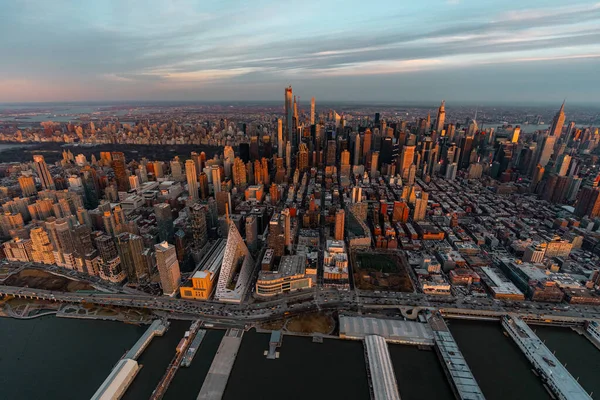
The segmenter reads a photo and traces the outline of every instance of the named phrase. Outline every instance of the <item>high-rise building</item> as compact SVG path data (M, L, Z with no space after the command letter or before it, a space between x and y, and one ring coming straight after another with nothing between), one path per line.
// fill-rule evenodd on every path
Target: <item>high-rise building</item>
M442 132L444 127L445 119L445 113L446 115L445 108L445 101L442 101L442 102L438 110L438 112L435 126L435 130L439 136Z
M175 246L164 241L155 245L156 258L163 294L171 296L177 292L181 279L181 275L178 261Z
M334 140L328 140L327 143L327 148L326 165L329 166L334 166L336 163L336 141Z
M575 213L578 217L582 217L587 216L593 218L600 216L600 188L594 187L584 186L580 191L578 197L575 209Z
M195 249L199 250L206 244L207 240L207 211L206 206L198 203L194 203L190 208L191 220L191 226L193 241L193 245Z
M211 168L211 173L213 186L213 190L215 194L215 195L221 191L221 176L220 167L217 165L212 165Z
M555 136L546 136L543 140L543 145L542 143L538 164L545 168L554 152L554 147L557 137Z
M126 167L126 163L124 153L120 152L112 152L111 155L112 163L111 163L115 176L117 183L117 187L118 191L129 191L129 180L127 174Z
M51 190L55 190L56 188L54 181L46 163L44 159L43 155L34 155L33 158L34 167L37 173L42 185L43 189Z
M555 115L553 119L552 125L549 132L549 136L556 137L560 137L562 132L563 127L565 120L565 115L564 110L565 102L563 102L560 109L559 110Z
M281 119L277 119L277 138L278 156L279 158L283 158L283 156L285 148L285 143L283 133L282 121Z
M290 249L292 244L291 227L291 217L290 210L286 207L281 213L283 219L284 229L284 240L285 246L289 249Z
M309 155L308 148L305 143L300 143L298 155L298 169L302 171L306 170L308 168L309 164L309 160L308 155Z
M249 250L254 251L257 249L258 225L256 216L251 215L247 217L246 216L245 227L246 243Z
M154 205L154 211L156 219L159 237L161 241L173 242L174 236L174 230L173 219L171 211L171 206L166 203L159 203Z
M292 87L290 86L285 89L285 137L286 142L290 142L291 146L295 147L293 123L293 96Z
M31 174L26 174L28 175L22 174L18 179L19 185L21 189L23 196L32 196L37 194L37 191L35 183L34 178Z
M310 118L310 125L314 125L315 123L315 99L313 96L311 99Z
M372 153L371 160L371 168L370 173L372 177L378 176L379 172L379 156L380 152L376 151Z
M125 232L118 235L116 239L122 268L126 274L127 278L130 283L137 283L144 279L147 274L147 270L145 260L143 253L144 249L142 237L126 232Z
M50 240L47 232L41 227L37 227L30 231L30 237L32 245L32 258L34 262L47 264L51 265L55 263L54 254L54 248Z
M416 199L414 208L413 221L419 221L424 220L426 214L428 202L428 192L421 191L416 194Z
M182 165L180 161L178 156L176 156L170 163L170 165L171 175L174 180L180 182L184 180L183 172L182 169Z
M208 198L209 194L209 190L208 177L205 172L201 172L198 177L198 181L200 190L200 198L204 200L204 199Z
M518 143L521 129L519 125L517 125L513 131L513 133L511 141L513 143Z
M336 213L335 218L335 226L334 239L337 240L344 240L344 230L345 216L345 212L343 209L339 209Z
M194 160L188 159L185 164L187 184L188 184L188 192L190 197L193 201L198 200L198 188L197 173L196 166Z
M415 151L416 146L404 146L403 148L401 166L400 172L403 179L407 179L410 166L413 164Z

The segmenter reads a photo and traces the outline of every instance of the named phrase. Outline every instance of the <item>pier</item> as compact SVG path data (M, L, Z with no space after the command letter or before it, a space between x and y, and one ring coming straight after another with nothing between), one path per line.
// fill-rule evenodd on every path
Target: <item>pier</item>
M92 397L91 400L109 400L120 399L126 391L141 367L138 365L137 361L130 359L121 359L116 365L100 387Z
M275 350L282 345L282 335L281 331L277 330L279 331L272 331L269 343L269 348L267 356L267 359L274 359L278 358L279 353Z
M124 358L127 359L137 360L155 336L162 336L166 331L168 327L169 323L168 321L154 320L151 324L146 331L129 351L125 354Z
M481 390L445 322L439 313L435 313L429 318L428 322L432 329L434 337L436 353L440 359L441 364L456 398L463 400L483 400L485 398Z
M372 400L400 400L400 397L392 363L386 341L383 337L375 335L368 335L364 337L365 359L367 366L367 372Z
M241 343L244 331L239 329L229 329L223 338L197 398L199 400L219 400L222 398Z
M515 315L511 314L502 318L502 325L533 366L535 370L541 377L549 389L558 399L567 400L591 399L591 397L537 336L525 322Z
M177 346L175 355L167 368L166 372L161 379L152 394L149 400L158 400L162 399L181 363L184 357L187 353L187 350L198 331L201 323L198 319L191 324L190 330L185 332L184 336Z
M432 331L428 324L412 321L406 321L393 319L353 316L339 316L340 328L340 338L347 339L361 340L370 335L374 335L382 337L388 342L392 343L422 346L431 346L434 344Z

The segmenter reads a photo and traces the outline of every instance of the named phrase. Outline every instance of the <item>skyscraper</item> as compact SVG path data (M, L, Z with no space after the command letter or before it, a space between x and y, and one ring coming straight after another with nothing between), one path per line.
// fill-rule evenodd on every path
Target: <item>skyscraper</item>
M156 218L158 230L159 237L161 241L167 241L172 243L174 238L174 230L173 219L170 205L166 203L160 203L154 205L154 210Z
M337 240L344 240L344 230L345 216L345 212L343 209L339 209L336 213L335 218L335 226L334 239Z
M130 283L137 283L147 274L143 252L144 250L142 237L126 232L117 235L117 243L118 251L121 261L121 265Z
M124 153L120 152L111 152L112 168L114 172L117 183L117 187L119 191L128 191L130 187L129 186L129 180L127 176L126 163Z
M197 173L196 166L194 161L189 158L186 162L186 176L188 187L188 192L190 197L193 201L198 200L198 188Z
M428 193L423 191L419 191L417 195L414 208L413 221L420 221L425 219L427 209L428 199Z
M220 167L217 165L212 165L211 168L212 181L213 185L213 190L215 194L215 195L221 191L221 178Z
M293 129L293 96L292 87L290 86L285 89L285 134L286 142L290 142L293 148L295 144L293 138L294 134Z
M584 186L580 191L578 196L576 205L575 209L575 213L578 217L582 217L587 216L593 218L600 216L600 188L594 187Z
M32 196L38 193L35 184L34 177L30 174L26 174L28 175L22 174L18 179L19 185L23 194L23 196Z
M207 240L207 213L206 206L198 203L194 203L190 208L191 218L191 226L193 241L193 246L198 250L202 248L206 244Z
M52 190L56 189L54 182L43 156L41 155L34 155L33 158L34 163L34 167L37 173L42 185L43 189Z
M170 296L177 292L180 282L181 276L175 246L164 241L155 245L156 258L163 294Z
M281 119L277 119L277 138L278 156L279 158L283 158L283 156L285 148L285 144L283 134L282 120Z
M553 119L552 125L549 132L549 136L560 137L565 120L565 116L564 109L565 103L563 100L563 102L560 109L559 110L555 115Z
M32 257L34 262L48 264L50 265L55 263L55 259L53 254L54 248L52 244L46 231L42 227L38 227L31 230L30 235L32 246Z
M314 125L315 123L315 99L313 96L311 99L310 118L310 125Z
M440 135L443 129L445 121L445 101L442 101L442 102L438 110L438 112L435 127L435 131Z

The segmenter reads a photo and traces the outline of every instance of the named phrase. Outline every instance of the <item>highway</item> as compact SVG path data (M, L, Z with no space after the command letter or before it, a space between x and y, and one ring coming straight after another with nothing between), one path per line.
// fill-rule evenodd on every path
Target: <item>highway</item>
M335 289L320 288L316 291L312 290L290 297L261 303L243 304L229 304L210 301L196 301L160 296L143 295L120 293L70 293L18 287L0 286L0 295L8 295L72 303L87 303L100 305L139 308L198 317L210 322L243 325L262 322L319 309L329 309L341 311L359 311L365 313L376 313L380 310L388 310L396 314L401 309L405 310L416 307L444 310L461 310L473 315L480 311L482 315L500 315L508 313L516 313L529 318L557 318L566 320L581 321L588 319L600 319L600 311L596 307L545 303L500 301L488 298L460 299L430 296L420 293L381 293L357 294L353 291L339 291Z

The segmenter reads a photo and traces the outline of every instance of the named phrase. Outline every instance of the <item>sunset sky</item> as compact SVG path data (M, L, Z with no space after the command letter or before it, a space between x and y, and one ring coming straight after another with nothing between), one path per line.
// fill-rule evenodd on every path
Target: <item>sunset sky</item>
M325 1L206 1L179 0L167 1L98 1L28 0L3 2L0 8L0 102L113 100L282 100L284 86L291 84L297 93L323 101L354 101L417 102L444 99L457 102L560 102L566 97L570 103L600 104L600 3L517 0Z

